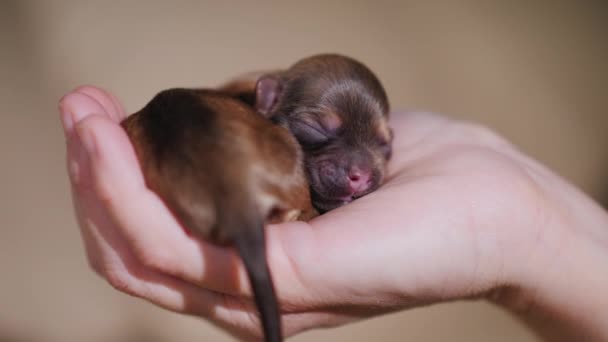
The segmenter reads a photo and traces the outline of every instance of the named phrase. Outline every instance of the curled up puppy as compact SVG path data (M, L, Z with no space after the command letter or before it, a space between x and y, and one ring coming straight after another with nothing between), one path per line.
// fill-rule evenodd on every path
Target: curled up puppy
M385 178L387 164L391 156L393 135L388 123L389 104L385 90L376 76L363 64L351 58L339 55L326 54L314 56L301 60L286 70L263 73L253 73L237 79L225 85L221 89L251 106L255 107L258 113L289 129L301 145L304 152L304 162L314 206L322 213L351 202L377 189Z
M233 98L215 90L193 89L169 89L157 94L143 109L124 120L122 124L133 144L148 187L159 195L183 226L196 236L218 244L234 246L240 255L246 268L261 319L266 342L282 341L279 307L266 258L264 224L300 219L311 219L317 212L311 207L309 189L302 166L302 152L298 143L286 129L256 114L252 108Z
M235 81L218 90L192 89L171 89L159 93L140 111L127 118L122 124L134 145L148 187L160 196L179 221L196 236L212 242L235 246L243 260L260 314L265 340L271 342L282 340L279 306L266 259L264 224L300 219L307 220L322 212L336 208L372 192L382 184L391 152L392 132L388 125L388 101L384 89L374 74L362 64L347 57L336 55L320 55L304 59L284 71L266 73Z

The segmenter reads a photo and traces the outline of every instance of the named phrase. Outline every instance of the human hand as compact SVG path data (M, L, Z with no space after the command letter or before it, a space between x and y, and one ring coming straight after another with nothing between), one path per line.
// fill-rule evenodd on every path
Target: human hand
M333 326L391 311L455 299L489 296L504 305L517 305L531 293L549 285L537 274L565 241L575 236L568 223L577 222L577 215L564 216L561 211L572 204L554 198L584 197L549 171L485 128L427 113L402 113L393 113L391 124L395 132L394 150L387 181L379 190L309 222L287 223L268 227L268 258L281 304L286 337L310 328ZM63 98L60 104L67 140L69 170L76 213L91 267L119 290L145 299L170 310L203 317L241 338L259 338L261 333L243 267L234 251L195 239L182 229L159 198L146 188L133 148L119 123L126 113L113 96L96 87L80 87ZM586 203L586 212L603 217L594 206Z

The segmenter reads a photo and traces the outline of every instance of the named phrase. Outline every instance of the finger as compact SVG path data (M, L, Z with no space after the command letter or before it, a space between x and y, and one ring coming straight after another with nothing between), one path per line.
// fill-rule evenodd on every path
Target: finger
M267 255L269 266L278 296L281 300L281 308L286 311L299 311L305 308L314 308L325 299L317 296L319 284L311 275L315 273L310 271L312 264L325 261L318 258L320 250L316 246L316 234L310 224L303 222L291 222L269 226L266 231L267 243Z
M241 269L239 260L231 249L216 246L192 237L187 234L157 195L147 189L135 154L129 139L121 127L106 117L95 115L89 117L76 126L78 134L87 150L91 165L92 182L100 205L107 208L109 214L139 260L148 267L192 282L206 288L226 293L244 293L247 288L246 279Z
M110 284L121 291L146 299L160 306L173 311L193 313L220 322L227 327L238 323L234 321L234 310L245 314L246 310L233 303L229 308L222 309L222 305L231 301L235 303L239 302L224 295L219 295L175 278L148 269L135 258L131 249L99 202L92 192L81 190L87 183L78 180L91 178L91 160L98 161L100 156L106 157L104 146L99 151L94 137L84 131L100 120L107 124L108 118L95 113L105 113L101 105L86 94L70 93L61 100L62 117L70 124L66 126L66 133L71 134L76 123L76 131L80 131L68 143L70 167L74 186L73 196L75 208L87 254L87 258L92 268L107 279ZM135 158L122 137L116 130L117 126L105 126L106 132L102 126L100 134L114 133L118 143L113 148L121 160L113 165L119 167L113 171L121 174L119 187L131 187L135 189L142 186L143 181ZM244 306L250 310L244 317L251 317L251 303Z
M61 119L67 140L67 167L71 182L79 190L83 190L89 188L89 178L85 177L81 177L82 169L87 167L88 163L81 162L86 157L84 148L82 148L80 138L74 132L74 125L91 115L108 115L106 108L88 94L73 91L65 95L59 102L59 108L61 115Z
M119 122L123 120L127 115L122 106L116 97L112 94L108 92L101 88L89 85L84 85L76 88L73 92L81 93L89 96L96 101L100 103L114 122Z
M200 316L211 320L223 327L234 330L234 327L245 327L249 330L254 330L257 326L250 324L255 308L251 302L244 301L201 288L177 278L149 269L136 258L127 241L119 234L103 208L95 205L94 198L82 198L77 204L84 207L78 208L83 215L79 216L87 253L91 267L112 286L119 291L147 300L156 305L172 311Z
M95 192L78 190L83 186L83 182L77 182L73 188L72 194L76 213L89 264L95 271L103 277L114 287L123 292L146 299L160 306L173 311L192 313L206 317L217 319L214 308L226 301L215 294L178 279L148 269L135 258L132 250L112 220L106 209L100 205ZM77 161L80 172L79 178L91 178L90 159L87 154L74 151L75 155L82 156ZM79 142L72 143L72 149L84 149L84 145ZM73 140L80 140L77 135ZM93 115L83 121L88 121Z
M103 254L100 246L94 238L88 223L90 214L87 212L95 209L95 207L91 208L86 206L86 196L82 196L82 192L75 189L84 187L83 180L87 178L86 160L86 154L82 151L82 147L80 143L68 143L68 170L71 182L72 201L78 225L81 232L81 237L83 241L89 266L99 274L99 256ZM75 140L79 138L77 136L70 140Z
M112 286L119 291L141 298L161 307L172 311L194 315L209 319L216 324L232 331L239 330L245 333L259 330L259 326L250 318L255 316L255 308L252 302L240 299L201 288L193 284L149 268L140 262L129 244L119 232L118 228L112 221L105 208L99 206L94 197L86 196L76 202L80 213L79 220L91 267Z
M480 233L474 230L473 223L488 227L496 226L495 222L479 219L471 213L471 207L479 208L478 203L467 203L462 193L475 189L457 186L461 180L426 174L421 177L400 175L376 191L351 203L312 220L309 237L303 238L295 234L284 239L284 247L302 282L315 290L317 306L324 307L345 303L392 307L427 303L433 300L458 297L475 290L472 285L495 280L493 265L500 264L500 257L480 246L497 246L492 229L485 229Z
M108 219L108 215L102 207L91 205L96 203L89 198L85 198L76 203L85 207L84 220L80 222L90 264L98 274L108 281L111 286L120 291L146 300L161 307L172 311L194 315L209 319L214 323L232 332L239 332L244 336L250 336L254 333L259 334L260 325L258 320L252 319L255 315L255 307L252 302L207 290L174 277L149 269L138 260L128 244L117 231L116 226Z
M336 209L314 219L307 224L296 227L291 224L278 227L275 231L270 231L270 239L280 240L280 252L272 258L271 266L282 271L292 268L289 272L298 280L293 286L298 292L291 295L300 295L303 302L311 309L344 305L342 303L384 305L396 305L404 300L403 295L406 282L413 283L417 282L416 275L425 273L419 270L426 263L420 262L437 250L434 241L425 241L429 236L423 232L432 230L434 214L427 216L428 209L421 205L421 196L416 203L408 195L407 199L389 185L343 207ZM280 282L285 280L278 277L279 290L289 291ZM276 264L285 264L285 259L291 264L278 268ZM421 250L424 241L429 250ZM416 189L412 189L415 195L420 194ZM411 272L402 269L410 267ZM411 279L406 279L408 275L413 275ZM408 209L407 202L412 203Z
M69 138L73 133L74 126L79 122L90 115L94 114L103 115L108 115L107 111L102 105L87 94L75 92L70 92L61 99L59 103L59 108L61 115L61 119L66 136Z
M94 209L86 214L87 222L80 227L86 227L84 234L91 265L103 277L116 289L122 292L145 299L166 309L178 312L194 314L208 318L216 319L215 308L222 303L222 298L214 293L165 274L155 272L139 262L129 245L119 233L102 208L98 207L94 208L89 205L89 209Z

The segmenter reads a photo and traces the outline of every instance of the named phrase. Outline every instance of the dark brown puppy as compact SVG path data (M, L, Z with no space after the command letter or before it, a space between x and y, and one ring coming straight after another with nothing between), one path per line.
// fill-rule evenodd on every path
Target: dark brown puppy
M305 167L311 188L313 203L318 210L324 212L348 203L373 191L380 186L385 176L387 163L391 156L393 134L388 124L389 105L385 91L376 76L363 64L348 57L328 54L309 57L298 62L287 70L265 73L252 73L227 84L222 89L250 105L255 106L258 112L289 129L295 136L305 152Z
M308 219L315 215L301 162L302 152L297 142L288 131L257 114L252 108L235 99L213 90L171 89L159 93L140 111L127 118L122 124L134 145L148 187L160 196L181 223L199 237L221 244L234 244L245 265L260 315L266 340L274 342L282 340L279 308L266 259L264 223L298 219Z

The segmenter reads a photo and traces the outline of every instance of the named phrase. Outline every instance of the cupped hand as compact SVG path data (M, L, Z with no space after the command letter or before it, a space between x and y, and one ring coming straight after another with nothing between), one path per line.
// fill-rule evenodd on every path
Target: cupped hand
M268 227L268 257L281 304L284 331L288 336L310 328L333 326L387 312L442 301L483 296L516 282L526 270L522 265L534 258L534 246L542 240L544 223L552 218L546 209L547 171L486 128L428 113L414 112L393 112L391 122L395 133L394 150L386 183L377 191L308 222L287 223ZM67 140L67 157L75 210L91 267L118 290L140 297L167 309L205 318L243 339L255 339L261 332L242 264L232 249L219 247L193 238L181 227L158 197L147 189L133 149L119 123L127 114L112 94L91 86L83 86L67 94L59 104Z

